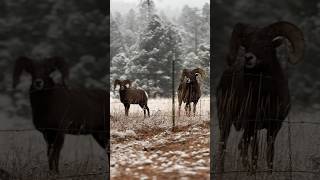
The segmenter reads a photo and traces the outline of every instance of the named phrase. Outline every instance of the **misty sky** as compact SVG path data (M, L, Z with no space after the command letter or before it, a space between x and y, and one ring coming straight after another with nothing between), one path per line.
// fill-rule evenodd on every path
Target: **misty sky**
M187 4L191 7L197 7L201 9L203 5L207 2L210 3L210 0L154 0L156 8L157 9L164 12L169 16L173 16L177 13L179 13L183 6ZM117 11L123 13L125 13L132 8L136 9L138 4L141 0L110 0L111 9L111 13Z

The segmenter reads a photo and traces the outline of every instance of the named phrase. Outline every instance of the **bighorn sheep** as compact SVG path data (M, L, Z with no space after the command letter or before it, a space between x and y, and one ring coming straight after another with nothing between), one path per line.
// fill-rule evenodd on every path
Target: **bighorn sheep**
M114 90L118 84L120 86L119 90L120 100L124 105L125 109L125 115L128 116L130 105L131 104L139 104L142 109L143 109L144 113L144 117L146 117L146 109L148 113L149 118L150 116L148 105L147 107L148 96L145 90L131 88L132 82L129 80L120 80L116 79L114 82ZM128 85L129 85L129 87L125 86Z
M32 78L32 82L29 90L29 94L32 111L33 121L35 128L41 132L47 144L47 153L49 164L49 168L57 173L59 172L59 167L58 169L60 152L63 146L65 134L84 135L91 134L93 137L102 148L107 150L108 157L110 160L109 145L109 127L110 125L107 119L109 118L107 112L109 108L107 91L102 89L71 89L65 85L64 81L68 75L68 67L63 58L53 57L40 62L33 61L32 59L25 57L20 57L16 59L13 77L13 88L16 88L19 82L21 74L24 71L30 74ZM63 85L56 84L50 76L50 74L56 70L60 71L62 75Z
M248 168L251 173L255 173L257 166L258 154L258 143L257 132L262 129L267 129L267 146L266 153L268 169L272 172L273 167L274 149L275 140L284 120L287 116L291 105L288 84L287 76L283 70L276 55L276 49L286 39L290 41L292 48L288 60L291 64L296 64L302 60L304 52L304 41L303 34L299 28L292 24L287 22L278 22L262 28L240 23L235 25L231 36L229 53L227 57L228 66L224 71L217 88L217 110L219 122L220 136L219 157L218 172L223 174L224 168L224 159L228 138L232 124L234 125L236 131L245 130L238 146L243 165ZM251 145L252 152L251 163L248 162L248 146Z
M197 78L198 75L201 75L201 77L205 77L205 72L202 68L197 68L192 70L190 69L183 69L180 80L180 83L178 89L178 95L179 109L178 113L179 117L180 115L181 106L182 102L186 103L185 108L186 115L190 116L191 112L191 102L193 102L193 113L195 116L196 109L196 105L201 95L200 85L199 84Z

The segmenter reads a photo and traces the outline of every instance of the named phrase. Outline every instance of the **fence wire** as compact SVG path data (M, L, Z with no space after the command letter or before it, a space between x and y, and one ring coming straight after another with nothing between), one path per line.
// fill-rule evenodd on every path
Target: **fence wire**
M185 104L184 102L181 106L180 117L178 114L178 106L176 101L173 109L168 108L161 110L162 109L153 110L152 107L149 107L150 111L150 117L162 117L173 118L173 117L178 119L185 118L189 118L185 113ZM204 112L203 106L202 108L203 104L210 104L210 99L202 99L200 98L197 104L196 109L196 114L194 115L191 109L191 118L200 117L210 117L210 108L208 108L208 112ZM110 110L111 115L115 116L119 116L125 115L125 109L123 105L124 104L119 101L115 102L110 102L112 108L115 108L115 106L119 106L114 110ZM144 118L143 114L143 110L138 106L140 105L134 105L137 106L135 107L140 109L139 114L141 113L141 115L130 115L131 112L131 114L135 114L138 112L136 111L133 112L129 111L129 116L126 118ZM159 114L159 113L167 112L167 114ZM168 102L168 106L171 106L173 104L169 103ZM130 106L131 111L133 106ZM193 108L194 107L190 108L193 109Z
M307 174L320 176L320 170L307 170L309 169L302 170L298 168L296 170L293 165L293 161L292 132L292 125L311 125L320 126L320 122L318 121L296 120L292 121L292 107L285 120L277 119L265 119L263 120L271 122L279 121L283 123L287 124L288 156L288 165L287 169L281 170L274 169L271 171L267 169L265 170L255 170L252 175L254 179L259 179L256 174L266 174L270 175L270 173L279 173L288 174L288 179L292 180L296 178L292 175L298 173L303 174ZM230 170L230 168L225 168L224 172L218 172L217 169L218 164L211 166L210 172L211 178L214 177L219 179L219 180L223 179L224 180L223 175L233 174L235 175L242 174L246 174L250 173L249 170ZM259 79L260 85L263 80L274 81L272 75L267 75L267 76L259 74L246 73L240 72L236 72L228 74L224 74L223 76L231 76L235 79L240 78L235 76L242 76L253 77ZM218 126L218 119L216 115L213 118L213 126ZM210 145L213 146L219 147L221 144L216 137L217 142ZM256 122L260 120L258 118L254 120L245 120L249 122L251 121ZM293 104L295 98L291 97L291 104ZM235 147L228 147L227 145L227 149L232 149ZM276 141L279 137L279 133L276 139ZM238 157L234 156L236 161ZM275 154L277 149L275 146ZM236 179L240 178L237 175ZM211 157L215 157L212 154ZM216 158L220 158L218 155ZM215 159L211 159L212 162ZM238 166L234 168L240 168ZM239 163L238 161L234 164ZM213 100L213 97L210 98ZM243 132L241 131L236 133ZM263 150L266 148L262 148ZM283 129L284 127L280 128ZM260 92L260 86L259 89ZM231 136L231 131L230 134ZM249 159L249 154L248 157Z

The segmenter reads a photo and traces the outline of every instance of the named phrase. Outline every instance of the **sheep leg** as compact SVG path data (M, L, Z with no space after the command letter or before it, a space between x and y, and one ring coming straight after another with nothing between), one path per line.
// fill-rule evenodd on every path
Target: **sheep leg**
M150 117L150 113L149 109L147 105L145 105L146 108L148 113L148 117Z
M150 114L149 109L147 105L145 105L143 106L144 112L145 118L146 116L145 110L146 112L146 109L148 113L148 117L150 117Z
M108 163L110 160L110 145L108 140L107 135L106 133L95 133L91 135L93 136L93 137L96 141L102 148L106 150L108 158Z
M181 105L182 105L182 101L179 97L179 101L178 99L179 103L178 110L178 115L180 118Z
M64 143L64 134L58 134L55 142L54 145L55 149L54 147L54 160L55 168L56 172L59 172L59 165L60 153Z
M50 171L55 171L55 173L59 173L59 160L60 154L64 141L64 134L59 133L55 132L46 132L44 133L43 134L45 139L47 143L47 154L49 162L49 167Z
M195 118L196 112L196 108L197 102L194 102L193 107L193 115Z
M50 171L53 171L53 165L52 161L53 162L51 158L52 158L53 150L54 136L55 135L49 132L42 132L45 140L47 144L47 155L49 163L49 167Z
M126 103L124 104L125 108L125 115L128 116L130 105L129 103Z
M248 148L250 141L250 136L248 132L248 131L245 130L240 141L238 145L238 149L240 150L240 155L243 166L246 168L248 167Z
M217 161L218 159L217 166L217 179L222 179L222 177L224 170L224 163L226 151L228 138L230 133L231 125L231 124L227 119L223 119L219 125L220 133L220 137L218 149L218 156Z
M188 116L189 117L191 113L191 107L190 103L186 103L185 108L185 112L187 117Z
M251 173L254 174L257 168L258 154L259 151L257 150L259 150L258 145L257 130L255 130L252 140L251 144L252 148L252 153L251 158L252 162Z
M148 111L148 115L150 118L149 107L148 109L147 105L141 104L139 104L142 109L143 109L144 113L144 119L146 116L146 109Z
M274 145L276 138L277 135L281 127L281 125L280 125L276 127L271 127L268 129L267 130L267 162L268 168L272 173L273 167L274 151Z

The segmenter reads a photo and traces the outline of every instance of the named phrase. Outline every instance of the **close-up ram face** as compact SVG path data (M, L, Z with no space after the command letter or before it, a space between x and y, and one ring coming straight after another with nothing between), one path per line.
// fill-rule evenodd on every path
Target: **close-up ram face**
M190 84L198 81L199 74L202 77L204 77L205 73L201 68L197 68L192 70L190 69L184 69L182 72L181 81L183 81L188 84Z
M114 90L118 84L120 88L120 90L124 90L130 88L132 83L130 80L120 80L116 79L114 82Z
M241 45L241 50L238 51L238 56L244 60L244 67L248 69L256 68L262 65L271 59L272 59L271 55L275 53L275 49L272 45L272 40L271 38L266 36L264 32L254 32L250 34L249 34Z
M62 82L64 85L64 80L67 78L68 74L68 69L63 58L55 57L45 59L41 61L35 61L29 58L25 57L19 57L16 61L14 76L14 80L13 87L15 88L18 83L19 85L20 77L21 76L23 71L24 71L30 74L32 79L31 88L31 89L36 90L42 90L46 88L52 87L55 84L53 78L51 77L52 73L58 70L61 72L62 78Z
M189 72L186 72L185 77L186 83L189 83L187 84L197 81L196 77L200 74L197 73Z
M286 22L278 22L265 27L261 28L246 24L239 23L235 25L232 35L230 45L230 53L228 59L228 65L241 64L246 70L255 70L266 67L271 63L277 63L276 52L276 48L283 44L285 38L290 42L292 48L289 52L289 61L292 65L298 63L301 58L303 54L304 40L300 29L293 25Z
M49 68L46 64L39 62L35 63L34 64L35 69L33 74L32 75L32 88L36 90L40 90L44 89L44 87L52 86L54 81L53 80L50 76L52 71L50 67Z

